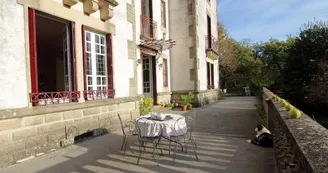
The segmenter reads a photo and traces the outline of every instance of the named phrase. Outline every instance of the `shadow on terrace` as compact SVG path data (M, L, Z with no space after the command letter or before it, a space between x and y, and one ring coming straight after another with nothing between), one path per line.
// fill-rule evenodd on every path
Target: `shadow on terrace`
M262 148L246 143L246 140L254 135L254 127L260 121L257 116L254 104L258 102L255 97L236 97L232 98L227 98L216 103L197 109L196 126L194 136L197 146L197 152L199 159L197 162L190 146L187 153L178 150L174 165L173 162L173 155L168 155L168 142L163 139L162 146L164 155L160 157L158 167L155 159L148 157L142 157L139 165L136 164L138 157L138 150L137 137L129 138L129 146L125 156L120 150L122 139L121 131L119 131L95 138L37 158L22 163L5 169L1 171L8 173L13 172L62 173L87 173L108 172L112 173L119 172L175 172L179 173L188 172L229 172L233 173L256 172L275 172L275 168L273 152L272 148ZM147 148L147 151L151 152L152 148Z

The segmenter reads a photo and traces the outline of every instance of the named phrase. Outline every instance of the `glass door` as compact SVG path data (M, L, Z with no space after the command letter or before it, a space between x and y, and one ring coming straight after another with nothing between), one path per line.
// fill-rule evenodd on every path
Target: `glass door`
M143 59L143 92L145 97L149 97L153 98L153 78L152 74L153 74L152 64L152 60L151 56L144 56Z

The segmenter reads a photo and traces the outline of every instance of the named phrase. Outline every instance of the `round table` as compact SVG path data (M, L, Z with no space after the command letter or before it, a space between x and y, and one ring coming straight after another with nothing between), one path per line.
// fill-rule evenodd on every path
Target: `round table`
M164 114L167 116L171 116L172 118L173 119L163 120L164 121L150 119L150 115L144 116L140 116L142 117L137 118L136 123L137 121L136 126L139 128L141 136L148 137L155 137L160 136L167 137L178 136L182 136L186 134L187 132L187 125L185 119L182 115L176 114Z

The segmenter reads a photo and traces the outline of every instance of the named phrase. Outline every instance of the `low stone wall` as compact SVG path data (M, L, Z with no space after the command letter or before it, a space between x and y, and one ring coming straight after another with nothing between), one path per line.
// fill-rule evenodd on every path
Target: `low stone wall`
M280 173L286 172L287 173L293 172L294 173L328 173L328 130L310 118L310 117L303 113L300 119L294 119L290 118L289 113L277 102L268 98L268 91L265 87L263 90L263 98L265 98L264 107L267 107L269 128L274 136L274 151L278 169Z
M218 100L220 96L219 93L220 92L216 89L210 89L212 90L198 91L184 91L172 92L171 99L179 102L180 95L187 94L189 93L187 92L193 92L195 96L194 100L192 101L192 105L195 107L200 107L204 105L212 103Z
M74 142L74 137L89 131L99 134L116 130L120 128L120 123L117 115L119 113L123 121L134 119L139 117L139 99L111 99L111 104L108 104L108 101L90 101L96 103L82 103L59 105L52 105L42 108L30 108L30 113L34 112L50 112L20 117L9 118L0 120L0 167L4 167L15 163L19 160L42 153L50 152L51 150L66 146ZM64 111L56 109L58 107L65 107L68 106L72 108L70 110Z

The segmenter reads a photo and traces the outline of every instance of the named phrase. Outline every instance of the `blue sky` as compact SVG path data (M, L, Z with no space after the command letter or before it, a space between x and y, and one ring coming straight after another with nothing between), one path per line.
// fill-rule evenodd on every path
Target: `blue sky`
M252 42L262 41L266 41L272 37L282 40L286 39L286 35L290 34L294 36L299 32L299 28L305 23L314 19L319 20L328 21L328 0L217 0L218 4L218 19L222 22L233 38L239 41L244 38L248 38L252 40Z

